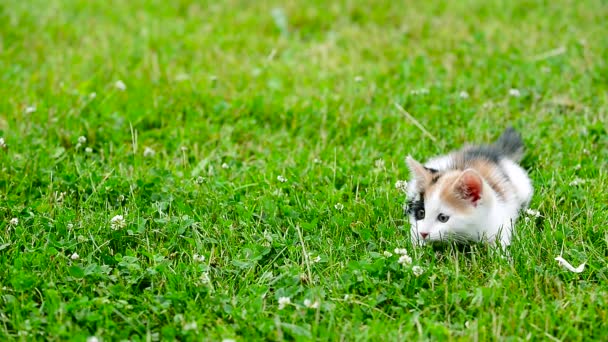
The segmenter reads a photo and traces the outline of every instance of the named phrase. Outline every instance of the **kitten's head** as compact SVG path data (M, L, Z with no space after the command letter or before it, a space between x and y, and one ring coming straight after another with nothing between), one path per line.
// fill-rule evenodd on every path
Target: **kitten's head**
M407 210L410 217L412 239L419 242L456 241L478 241L482 238L479 234L479 226L486 223L492 199L481 175L473 169L442 171L427 168L409 156L407 161L412 177L408 194L408 201Z

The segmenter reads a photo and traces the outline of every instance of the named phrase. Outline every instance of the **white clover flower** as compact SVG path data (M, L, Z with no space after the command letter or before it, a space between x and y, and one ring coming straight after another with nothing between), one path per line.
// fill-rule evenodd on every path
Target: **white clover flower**
M85 149L85 153L91 154L92 152L93 154L93 149L90 147L86 147Z
M0 137L0 148L5 148L7 147L5 142L4 138Z
M363 81L363 77L361 76L355 76L354 81L358 83Z
M200 277L199 279L202 284L209 284L211 281L210 277L208 272L203 272Z
M419 89L415 89L410 91L410 94L413 95L422 95L429 94L429 89L425 88L421 88Z
M420 266L413 266L412 269L413 274L417 277L423 274L424 273L424 269Z
M287 180L283 175L279 175L278 177L277 175L277 180L282 183L288 182L287 181Z
M79 136L77 140L79 144L85 144L87 142L87 138L84 136Z
M291 299L288 297L280 297L278 300L278 305L279 303L278 309L281 310L285 308L286 306L291 304Z
M412 263L412 259L409 255L405 254L406 255L401 255L398 261L399 264L406 265L410 265Z
M316 164L321 164L322 162L322 160L318 158L314 158L313 163Z
M390 258L393 254L392 253L388 251L384 251L383 254L386 258Z
M178 73L174 78L175 81L184 81L189 79L191 77L188 74L184 73Z
M144 157L149 158L154 156L156 152L155 151L155 150L150 147L145 147L143 154Z
M91 336L86 339L86 342L100 342L100 339L98 337L94 336Z
M76 252L74 253L70 256L70 259L74 260L78 260L79 258L79 256Z
M9 221L9 225L14 226L18 225L19 223L19 219L17 218L13 218Z
M201 262L201 263L205 261L206 257L204 255L194 254L193 256L193 260L196 262Z
M66 227L69 229L67 230L72 230L74 226L72 223L68 223Z
M379 159L375 161L375 167L378 169L384 169L385 167L385 161L383 159Z
M93 100L94 99L95 99L97 95L96 92L91 92L89 95L89 99Z
M34 106L28 106L24 109L24 113L26 114L30 114L36 112L36 107Z
M525 210L525 213L530 216L536 217L540 217L541 215L539 211L537 210L529 209L529 208Z
M583 184L585 184L587 181L583 179L577 177L569 183L569 186L577 186Z
M126 223L123 216L121 215L117 215L113 217L112 217L110 221L112 229L117 230L124 228L126 225Z
M184 152L188 151L188 147L186 146L181 146L180 149L183 153Z
M305 307L312 309L316 309L319 308L320 304L318 301L314 301L313 303L310 299L305 299L303 303Z
M316 256L310 260L314 263L317 263L321 261L321 257L318 255Z
M344 300L345 301L349 301L350 299L350 295L349 294L345 294L344 297L343 301Z
M222 163L221 167L224 169L228 169L230 168L229 164L226 163Z
M221 340L223 341L221 342L236 342L236 340L234 339L229 338L225 338Z
M407 192L407 190L408 182L404 180L398 180L395 184L395 188L403 192Z
M197 323L195 322L189 322L191 323L187 323L183 326L183 330L185 331L196 330L197 328Z
M394 253L398 255L407 255L408 253L406 249L404 248L395 248Z
M334 206L335 209L339 211L342 211L344 209L344 205L340 203L336 203Z
M127 88L126 84L121 80L119 80L115 82L115 86L118 90L125 91Z
M462 91L459 93L459 97L462 99L468 99L469 97L469 96L468 92L464 91Z
M205 179L201 176L197 177L195 181L197 184L201 184L204 183Z
M520 91L518 89L512 88L508 90L510 91L508 92L509 96L516 97L520 97L521 95Z

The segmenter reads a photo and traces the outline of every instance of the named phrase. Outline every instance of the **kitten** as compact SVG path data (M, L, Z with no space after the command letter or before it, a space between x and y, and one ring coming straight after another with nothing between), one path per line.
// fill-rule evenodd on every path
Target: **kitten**
M533 194L533 188L527 173L518 163L523 156L524 148L521 136L509 126L494 144L479 146L468 146L444 156L433 158L423 165L409 156L406 161L410 169L412 178L408 184L406 210L410 217L411 229L411 237L414 244L424 244L442 241L450 241L463 243L478 242L485 242L493 245L498 242L503 248L510 245L513 228L520 211L526 209Z

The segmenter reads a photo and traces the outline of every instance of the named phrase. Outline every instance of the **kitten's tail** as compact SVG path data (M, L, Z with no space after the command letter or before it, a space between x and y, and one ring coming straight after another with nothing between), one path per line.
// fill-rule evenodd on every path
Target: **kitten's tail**
M493 145L497 149L504 155L514 161L519 162L523 158L524 152L524 146L522 138L520 134L512 127L508 127Z

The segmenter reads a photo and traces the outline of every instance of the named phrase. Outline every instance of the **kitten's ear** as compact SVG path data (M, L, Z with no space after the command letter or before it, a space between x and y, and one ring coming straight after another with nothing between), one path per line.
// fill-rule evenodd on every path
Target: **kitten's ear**
M432 178L431 173L421 164L410 156L406 157L406 161L413 177L415 178L419 186L422 187L429 182Z
M478 202L482 196L483 188L483 179L475 170L471 169L466 169L459 177L454 184L454 189L457 195L461 198L467 201L476 206Z

